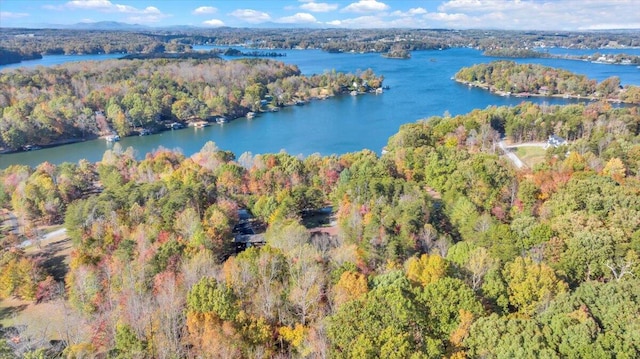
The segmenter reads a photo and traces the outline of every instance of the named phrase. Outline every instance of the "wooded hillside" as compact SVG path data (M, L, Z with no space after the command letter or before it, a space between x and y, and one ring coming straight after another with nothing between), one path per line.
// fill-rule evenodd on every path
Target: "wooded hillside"
M68 315L80 324L67 329L66 355L107 354L111 357L169 358L180 357L403 357L640 357L638 318L640 311L640 149L639 140L640 116L636 107L613 109L605 102L563 107L541 107L533 104L485 109L454 117L436 117L405 125L389 141L386 154L380 157L368 150L337 156L299 158L283 153L236 157L210 143L190 158L163 148L139 160L116 144L98 164L41 165L34 169L14 165L0 174L0 203L29 223L64 221L75 246L64 292L73 310ZM46 274L35 260L24 254L8 236L3 241L0 295L49 300ZM548 148L546 161L532 169L517 170L496 150L502 129L508 129L508 136L540 139L556 131L572 140L566 146ZM243 207L267 225L263 245L236 253L233 240ZM337 235L311 235L307 227L311 213L329 202L333 205Z
M260 109L262 100L268 98L272 106L285 106L300 100L307 100L314 96L330 96L345 91L355 83L368 85L374 88L382 86L382 79L369 70L356 74L329 72L320 75L302 76L296 66L263 59L243 59L227 62L220 60L181 60L154 59L150 60L118 60L72 63L50 68L19 69L0 73L0 147L18 149L25 145L46 145L66 140L88 138L116 132L121 136L129 135L136 127L154 130L165 129L165 123L195 119L206 120L218 115L232 119Z

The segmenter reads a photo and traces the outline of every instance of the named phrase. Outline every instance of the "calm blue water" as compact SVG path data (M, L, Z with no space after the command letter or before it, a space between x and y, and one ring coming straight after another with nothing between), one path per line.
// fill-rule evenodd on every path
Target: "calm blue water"
M640 56L640 48L628 48L616 49L612 48L594 49L579 49L557 48L537 48L536 50L543 52L547 52L551 54L558 55L572 55L576 56L585 55L591 55L597 52L601 54L615 55L616 54L623 54Z
M5 65L0 65L0 70L19 68L24 67L53 66L69 62L82 61L88 61L92 60L96 61L112 59L116 59L125 56L125 54L97 54L93 55L47 55L40 59L24 61L20 63Z
M207 141L214 141L220 148L233 151L238 156L244 152L261 153L284 151L293 154L342 154L367 148L379 153L391 135L397 132L400 125L435 115L442 115L447 111L453 115L465 113L477 108L519 104L521 99L496 96L477 88L471 89L450 79L462 67L493 60L472 49L461 48L452 50L415 52L410 60L385 59L378 54L330 54L317 50L277 50L288 55L276 59L298 65L304 74L312 74L334 69L338 71L353 72L370 68L385 77L385 84L392 88L380 95L341 96L283 109L279 112L261 114L253 120L239 119L223 125L215 125L202 129L188 128L149 136L124 138L119 142L122 147L133 147L139 157L160 147L179 149L188 156L200 150ZM94 140L36 151L0 155L0 169L13 164L26 164L34 166L44 161L58 164L67 161L76 162L83 158L93 161L100 160L105 150L113 146L102 140ZM620 76L623 84L640 85L640 70L633 66L603 65L579 61L548 59L523 59L518 61L539 63L583 74L600 81L612 75ZM536 103L565 104L571 100L531 98Z

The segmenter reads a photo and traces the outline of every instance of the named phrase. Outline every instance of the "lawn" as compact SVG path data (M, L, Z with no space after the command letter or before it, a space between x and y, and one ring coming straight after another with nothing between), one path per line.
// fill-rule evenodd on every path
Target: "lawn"
M515 153L517 156L527 167L532 168L537 164L544 162L546 153L546 151L544 148L537 146L528 146L524 147L517 147Z

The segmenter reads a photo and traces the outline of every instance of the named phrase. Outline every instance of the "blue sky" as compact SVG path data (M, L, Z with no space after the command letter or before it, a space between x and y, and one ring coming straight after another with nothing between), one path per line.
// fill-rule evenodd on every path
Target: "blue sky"
M640 0L274 0L221 0L215 1L177 0L0 0L0 27L32 27L44 24L74 24L80 22L115 21L152 26L187 25L206 27L256 27L277 24L284 26L316 27L369 28L445 28L462 29L473 28L496 29L553 30L640 29Z

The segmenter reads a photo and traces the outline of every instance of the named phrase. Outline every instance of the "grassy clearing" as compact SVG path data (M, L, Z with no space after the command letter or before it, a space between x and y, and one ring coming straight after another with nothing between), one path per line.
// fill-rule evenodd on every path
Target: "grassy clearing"
M61 299L37 304L30 301L25 301L14 298L0 299L0 327L17 327L22 328L21 337L33 340L60 340L62 334L68 329L65 317L65 306ZM25 253L30 256L42 256L44 269L60 283L63 281L68 269L69 259L72 248L71 241L66 234L60 234L41 241L39 246L34 244L25 249ZM49 233L61 227L46 228L45 233Z
M536 164L543 163L545 160L546 151L544 148L536 146L529 146L525 147L519 147L515 149L515 153L520 160L527 166L532 169Z
M21 335L22 338L27 338L51 340L60 340L66 328L64 309L63 303L59 300L43 303L36 304L32 302L12 298L0 301L0 326L7 328L12 327L24 328Z

